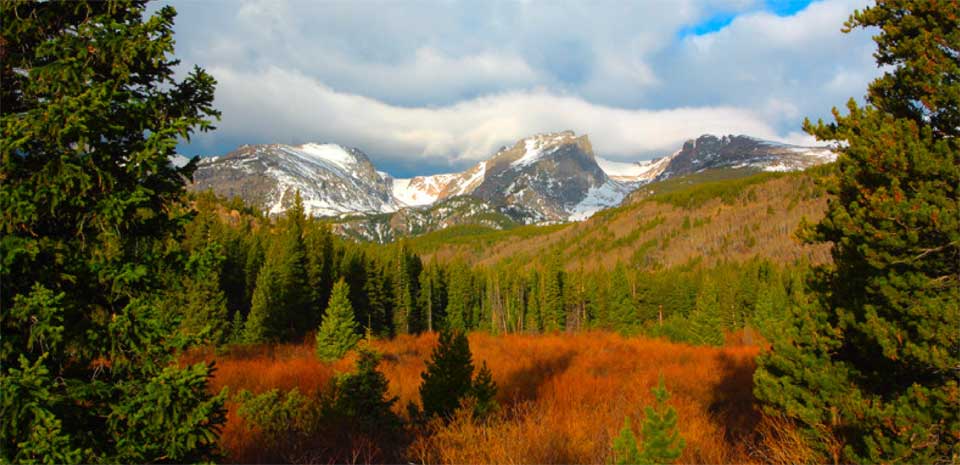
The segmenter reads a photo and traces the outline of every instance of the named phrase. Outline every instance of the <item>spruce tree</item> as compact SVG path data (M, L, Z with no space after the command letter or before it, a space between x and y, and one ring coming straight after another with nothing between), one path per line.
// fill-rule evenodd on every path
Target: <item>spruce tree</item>
M685 440L679 436L677 429L677 415L675 410L666 404L670 397L665 385L664 379L661 374L657 387L653 388L656 403L654 407L645 407L645 416L642 430L643 440L639 463L644 464L671 464L679 458L685 446Z
M566 316L563 293L563 285L564 273L558 252L554 252L551 256L545 271L542 276L543 280L542 295L541 315L543 319L543 327L544 331L557 331L565 329L566 323Z
M183 289L176 289L179 294L173 301L179 303L177 311L183 315L181 330L189 334L202 336L204 340L214 344L223 344L229 337L230 329L225 295L221 288L220 273L220 266L225 257L221 253L222 248L215 242L193 252L187 262Z
M355 433L386 438L395 438L401 431L402 423L400 419L392 410L392 405L399 399L395 397L388 397L388 380L377 368L381 356L362 343L359 349L355 372L339 376L334 383L334 391L324 407L324 417L329 421L333 420L337 425L348 427L351 434Z
M626 332L636 323L636 306L631 294L630 284L628 280L626 270L622 263L618 262L611 275L609 281L609 290L607 293L607 306L608 312L607 319L610 326L617 331Z
M277 260L278 272L282 295L280 314L283 326L283 338L287 340L298 340L318 324L319 307L311 307L310 292L308 288L307 263L307 255L303 235L306 219L301 195L298 190L295 194L294 205L287 211L284 220L281 224L281 232L275 239L275 254L273 258Z
M844 29L878 27L876 60L885 73L870 85L865 106L849 101L846 116L835 110L833 123L805 124L805 129L822 140L837 141L838 157L830 189L834 195L824 219L805 233L811 241L832 243L833 265L820 268L810 284L819 299L792 307L793 320L784 338L773 341L773 351L761 355L755 377L756 395L771 410L796 419L817 444L842 443L842 450L822 451L833 461L884 463L946 463L960 461L960 411L957 407L960 354L960 207L960 137L960 3L890 0L853 13Z
M473 286L469 270L465 264L457 263L450 267L448 281L448 300L446 308L445 328L461 332L471 329L471 321L473 302Z
M484 360L473 381L470 394L474 397L475 401L474 413L475 417L482 418L488 416L496 410L497 406L495 399L497 391L497 385L493 379L492 373Z
M473 384L472 379L474 367L467 337L462 331L444 330L440 332L438 346L433 350L431 359L426 363L426 371L421 374L422 382L419 389L424 413L429 417L438 416L449 418L459 406L462 399L470 394Z
M284 336L284 326L283 317L285 298L283 283L280 276L278 259L274 258L276 252L274 250L267 258L258 272L250 312L245 322L243 340L247 343L255 343L276 342L282 340Z
M703 280L700 292L698 293L694 310L688 317L688 333L687 340L693 344L721 346L724 342L723 323L721 316L721 308L720 291L716 282L713 277L707 276Z
M349 300L349 287L342 278L334 285L329 303L323 317L323 321L316 336L316 351L319 358L325 361L332 361L340 359L348 351L354 348L360 339L359 326L354 318L354 313Z
M0 462L73 462L128 463L209 461L216 457L218 429L224 423L223 396L208 393L208 365L179 366L175 354L192 341L177 334L177 320L165 309L162 285L183 267L183 257L167 246L180 237L189 209L182 201L185 183L196 167L196 160L179 169L168 162L180 138L188 139L194 131L211 129L215 80L200 68L185 72L181 81L174 78L178 61L172 57L174 9L166 5L147 18L145 2L133 0L106 2L0 2L0 33L3 57L0 61L0 215L0 280L4 284L0 300L0 394Z

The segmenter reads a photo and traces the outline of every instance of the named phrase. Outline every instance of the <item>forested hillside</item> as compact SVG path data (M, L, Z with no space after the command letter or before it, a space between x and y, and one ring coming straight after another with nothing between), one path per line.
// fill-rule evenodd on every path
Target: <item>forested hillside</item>
M602 211L584 222L542 227L530 226L503 231L491 231L476 227L456 227L411 239L410 246L427 258L442 261L461 260L480 265L507 263L525 264L538 261L550 254L558 255L566 271L610 269L619 262L633 269L653 270L676 267L697 259L708 266L727 261L744 261L758 256L783 265L803 260L816 265L829 260L828 245L804 245L794 234L802 219L812 222L818 221L826 210L827 195L822 184L830 169L816 168L801 173L781 174L755 174L741 170L717 170L650 184L640 188L620 207Z

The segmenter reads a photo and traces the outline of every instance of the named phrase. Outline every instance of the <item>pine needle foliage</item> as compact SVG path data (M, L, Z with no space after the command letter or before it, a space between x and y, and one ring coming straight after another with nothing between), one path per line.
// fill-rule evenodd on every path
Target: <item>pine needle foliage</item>
M844 29L879 27L875 57L886 72L869 86L866 106L849 101L846 116L834 109L834 123L805 123L805 129L822 140L836 141L839 155L830 189L835 196L823 221L802 231L809 241L832 244L833 266L821 268L810 284L819 299L793 307L793 320L784 337L774 341L772 352L761 355L755 378L757 395L771 411L781 412L798 422L817 444L841 444L838 448L820 450L825 460L867 463L947 463L960 461L960 421L958 371L960 361L960 169L960 3L905 0L889 0L853 13Z
M342 278L334 285L328 306L324 314L323 319L316 337L316 351L319 358L325 361L332 361L340 359L350 350L354 348L361 337L359 333L359 326L354 317L354 312L349 299L349 287Z
M192 174L196 160L179 169L169 162L180 139L187 139L197 130L210 130L219 113L212 107L215 79L198 67L187 73L181 82L174 78L177 60L172 57L175 10L167 5L148 16L144 0L101 2L0 2L2 53L0 97L0 216L1 309L0 380L0 462L195 462L215 459L219 426L224 423L223 395L210 395L207 387L211 368L204 364L181 367L174 363L177 352L193 341L179 332L179 316L167 310L163 287L185 264L177 244L190 210L182 201L185 182Z

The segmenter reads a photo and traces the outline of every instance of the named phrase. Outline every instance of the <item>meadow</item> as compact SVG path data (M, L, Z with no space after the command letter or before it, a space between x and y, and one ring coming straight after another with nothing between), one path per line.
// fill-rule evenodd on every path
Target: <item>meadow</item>
M517 334L496 336L474 331L469 336L475 367L486 361L498 386L499 411L481 422L464 413L446 424L437 421L409 429L400 455L414 463L606 463L610 460L611 442L629 415L638 433L645 407L653 404L651 389L662 375L671 394L669 402L679 414L678 430L687 444L678 463L794 463L808 458L792 429L760 412L752 395L754 360L761 347L738 344L741 334L728 335L725 347L703 347L638 337L625 338L610 332L534 335ZM256 393L297 388L302 393L320 393L338 373L352 370L353 355L331 364L318 361L312 344L237 346L217 356L211 352L191 354L191 359L215 359L217 368L210 388L216 392L226 386L233 395L243 389ZM419 404L420 375L437 341L435 333L373 341L383 356L379 368L389 380L389 395L399 397L393 409L406 420L408 403ZM310 442L297 444L302 450L279 457L271 455L267 438L237 413L239 403L230 400L221 442L227 463L261 463L294 457L319 462L326 461L322 450L311 450ZM362 462L375 457L358 450L346 460Z

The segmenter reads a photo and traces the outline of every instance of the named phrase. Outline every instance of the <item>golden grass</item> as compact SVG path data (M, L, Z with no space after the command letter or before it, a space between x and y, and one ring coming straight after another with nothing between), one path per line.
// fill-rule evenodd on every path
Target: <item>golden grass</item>
M672 397L669 403L678 411L680 432L687 444L679 463L740 463L786 458L774 455L778 439L791 439L789 425L762 423L752 395L753 360L760 349L755 346L733 346L722 348L696 347L656 339L626 338L605 331L571 334L494 336L484 333L471 333L469 337L476 367L486 360L499 387L500 412L482 423L462 414L447 426L437 423L415 432L406 454L410 461L436 463L600 463L608 460L611 441L628 414L636 427L642 423L643 408L653 403L651 390L662 373ZM294 387L309 393L328 384L336 372L352 368L352 356L331 365L317 360L310 345L257 346L217 357L217 370L212 385L214 390L227 385L233 393L245 388L258 393L271 388L289 389ZM400 397L395 410L405 416L407 402L419 403L420 374L438 338L433 333L417 336L403 336L373 343L384 355L380 368L390 382L390 394ZM232 403L221 441L229 462L257 461L257 433L242 426Z

